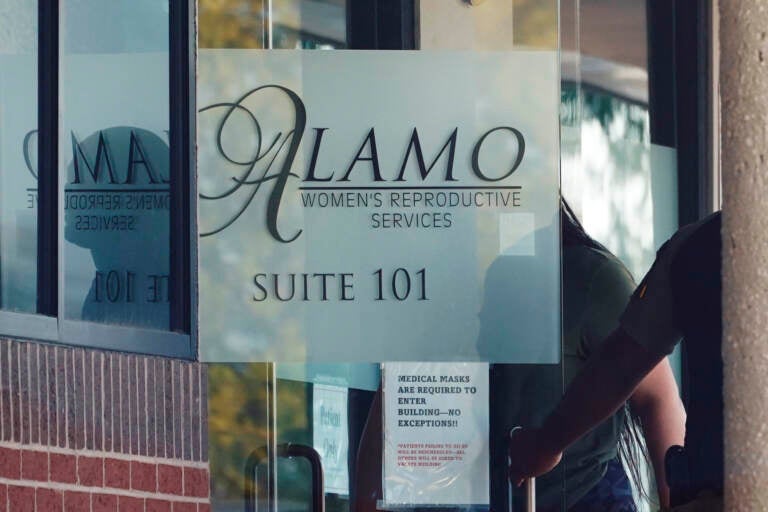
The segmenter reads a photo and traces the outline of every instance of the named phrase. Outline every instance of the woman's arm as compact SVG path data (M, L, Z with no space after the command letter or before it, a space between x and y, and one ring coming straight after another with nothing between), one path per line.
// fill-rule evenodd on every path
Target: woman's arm
M613 414L628 401L641 381L656 368L663 358L650 352L619 328L611 334L608 338L588 360L586 365L570 384L558 405L538 429L522 429L516 432L510 443L510 480L520 486L525 478L538 476L551 470L559 461L563 451L579 438Z
M649 454L654 470L661 507L665 509L669 507L669 488L667 484L665 470L665 454L671 446L684 444L686 414L679 396L679 391L668 360L665 358L644 378L635 390L629 401L632 413L638 416L641 422Z

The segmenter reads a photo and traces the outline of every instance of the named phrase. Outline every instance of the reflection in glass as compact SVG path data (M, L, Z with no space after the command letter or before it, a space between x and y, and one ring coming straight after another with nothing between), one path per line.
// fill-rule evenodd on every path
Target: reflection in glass
M677 170L675 149L651 144L648 99L647 15L645 3L631 0L616 0L609 2L586 0L560 3L568 6L569 19L563 23L575 25L569 48L575 54L562 56L573 65L563 69L562 189L589 233L608 247L638 279L653 262L655 250L677 229ZM643 503L635 489L639 511L653 510ZM679 357L672 355L672 368L679 368Z
M61 127L59 139L60 185L65 190L62 203L64 252L63 257L65 316L70 319L167 329L169 325L169 238L170 200L168 130L169 109L168 92L168 2L144 0L104 2L93 0L68 0L63 3L61 16L60 91Z
M36 311L37 241L37 10L37 1L19 2L0 0L0 309L32 313Z
M288 443L312 448L322 457L325 474L325 508L330 512L345 512L350 510L350 500L361 473L370 473L371 468L357 468L358 447L375 392L357 387L366 384L360 379L363 373L372 373L378 381L378 369L376 365L314 366L302 377L312 379L315 383L296 380L302 370L299 364L277 371L278 377L273 382L269 364L208 364L209 447L212 481L212 506L215 511L242 510L247 487L243 472L251 454L263 452L269 441L270 419L266 404L276 399L275 441L278 446ZM311 470L306 460L299 458L282 458L277 461L278 510L308 510L311 498ZM255 498L264 505L265 496L263 479L266 472L266 460L256 470L256 480L262 487ZM283 372L291 378L279 378Z
M346 0L281 0L270 3L266 0L200 0L198 6L200 29L199 48L253 48L308 49L341 49L347 47Z
M85 299L69 295L67 305L76 308L78 301L82 300L79 318L89 321L118 323L162 328L168 325L168 247L169 231L168 146L161 138L148 130L126 127L114 127L99 131L80 141L72 135L72 159L67 166L67 183L65 187L64 234L67 243L89 251L95 269ZM72 270L78 267L68 265L68 278L83 277ZM120 163L125 163L125 174L120 174L123 169Z
M288 372L285 364L213 364L209 365L212 498L214 511L242 510L244 486L242 472L247 454L266 443L272 413L277 444L290 442L310 446L325 456L338 456L324 467L335 472L334 485L326 485L325 506L332 511L369 510L355 507L360 489L374 489L381 486L381 406L373 401L379 381L378 364L353 364L345 371L298 364ZM199 48L282 48L286 49L343 48L347 47L343 0L273 0L271 19L264 0L199 0ZM557 2L534 0L486 1L473 7L462 1L422 0L417 3L419 24L416 48L431 50L512 50L518 47L553 50L557 48ZM486 332L484 338L469 337L467 344L476 347L489 357L510 341L502 333L505 307L524 306L504 278L508 273L505 264L533 250L553 256L545 260L554 267L558 258L551 248L534 245L530 238L524 240L505 223L478 222L486 234L491 233L500 260L486 275L480 270L475 278L485 281L485 288L498 303L486 309L485 326L490 329L495 321L497 332ZM277 461L278 510L308 510L310 471L304 461ZM201 288L215 280L232 279L233 272L224 272L234 265L268 265L274 258L258 257L259 247L242 237L217 249L221 264L200 275ZM282 322L277 330L215 325L222 343L236 345L277 339L286 345L299 336L302 324ZM243 73L242 66L229 66L219 60L218 67L209 67L201 60L201 74L206 71L220 77L232 72L234 79L226 81L226 93L237 96L236 77L263 80L264 72ZM547 403L537 404L548 408L560 395L562 384L561 365L546 365ZM533 337L513 341L521 346L521 355L558 344L559 336L545 340ZM530 318L551 326L553 316L559 317L559 305L553 303ZM339 428L337 439L331 437L321 421L325 411L347 428ZM344 378L351 368L366 377L367 387ZM270 395L269 366L277 367L274 395ZM249 152L229 142L225 149L248 158ZM440 334L426 331L422 345L433 344ZM211 177L201 172L201 191L211 186ZM361 439L366 436L379 444L379 454ZM260 314L274 318L279 316L275 309L262 308ZM323 319L314 317L307 325L316 331ZM433 108L435 112L457 110L442 103ZM346 466L349 489L346 494L342 488ZM489 268L497 253L493 253L481 268ZM477 80L486 80L494 74L478 73ZM202 130L211 118L199 117ZM550 236L557 217L550 217ZM215 178L228 178L229 172L216 174ZM242 324L253 317L241 314ZM376 509L375 495L370 510ZM476 93L467 96L472 102Z

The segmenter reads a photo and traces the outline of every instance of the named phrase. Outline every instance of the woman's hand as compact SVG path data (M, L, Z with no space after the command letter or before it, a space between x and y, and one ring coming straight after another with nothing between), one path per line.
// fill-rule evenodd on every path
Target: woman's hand
M525 479L538 476L551 470L561 461L562 453L552 449L540 430L518 428L511 431L508 455L510 460L509 473L510 481L517 486L521 485Z

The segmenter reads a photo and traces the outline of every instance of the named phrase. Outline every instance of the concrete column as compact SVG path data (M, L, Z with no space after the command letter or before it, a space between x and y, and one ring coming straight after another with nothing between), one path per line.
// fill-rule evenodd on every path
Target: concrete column
M768 511L768 163L768 17L768 3L764 0L719 0L720 26L722 126L723 230L723 300L724 330L723 347L725 390L725 510L730 512L747 511Z

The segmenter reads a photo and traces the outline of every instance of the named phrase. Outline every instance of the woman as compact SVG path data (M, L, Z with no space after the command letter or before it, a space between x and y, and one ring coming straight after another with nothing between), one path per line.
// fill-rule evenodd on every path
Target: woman
M663 508L669 507L669 490L665 479L664 457L669 446L684 444L685 414L669 363L665 358L635 390L627 405L574 444L564 455L561 473L565 480L566 510L573 512L633 512L637 509L624 467L629 468L635 486L646 499L651 497L642 481L643 437L656 479L659 505ZM618 259L587 234L566 202L562 200L561 211L563 273L563 357L565 386L581 371L589 357L615 328L635 286L630 274Z
M494 364L491 370L491 510L505 510L507 505L506 450L509 430L516 425L534 425L545 417L559 399L565 386L584 366L589 356L618 324L618 320L635 286L630 274L617 258L587 234L566 203L561 201L563 296L563 365ZM669 493L664 474L664 456L670 445L683 444L685 415L669 363L665 359L637 388L628 405L573 445L565 454L559 468L537 480L538 510L562 510L564 494L565 508L571 512L633 512L637 510L629 479L625 473L619 453L631 471L637 488L643 489L637 446L643 442L638 423L642 425L649 457L656 476L659 504L664 508L668 507ZM376 511L376 501L381 498L381 392L376 395L359 447L353 512ZM481 328L479 345L491 345L501 342L518 342L526 333L500 332L498 317L510 311L525 295L509 286L510 270L516 267L515 261L502 262L502 255L491 267L486 278L486 301L480 314ZM510 289L505 299L499 300L498 287Z

